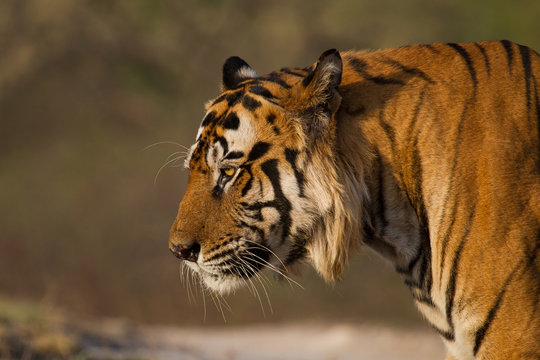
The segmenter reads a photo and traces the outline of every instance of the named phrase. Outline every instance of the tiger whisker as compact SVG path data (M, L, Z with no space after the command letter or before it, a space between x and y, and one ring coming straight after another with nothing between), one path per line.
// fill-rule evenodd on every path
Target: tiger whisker
M203 322L207 321L206 320L207 314L207 309L205 292L204 288L199 281L199 287L202 295L203 307Z
M250 256L245 256L242 260L249 268L249 270L253 273L252 276L256 277L261 276L261 273L250 264L245 261L245 259L249 259L249 260L261 265L261 266L265 265L256 260L249 257ZM269 280L265 278L264 279L266 285L270 286L271 284Z
M262 310L263 317L266 317L266 312L265 312L263 303L259 293L250 276L249 281L253 286L253 288L256 294L256 296L258 300L261 307L261 312ZM255 275L257 275L257 273L255 269L244 260L242 258L238 257L237 257L247 268L247 269Z
M233 260L236 264L239 267L237 268L240 272L240 269L242 274L239 275L244 281L250 292L253 296L256 296L254 287L252 282L251 282L249 274L247 273L245 268L243 264L240 263L233 259Z
M211 291L210 293L211 297L214 304L217 310L220 312L225 323L227 322L227 320L224 313L222 306L221 308L221 304L219 301Z
M245 274L244 274L237 268L242 265L240 264L233 259L231 259L232 261L231 268L230 268L244 283L246 287L253 296L252 290L244 277Z
M189 304L193 304L192 298L191 285L191 276L193 275L188 272L186 272L185 283L186 286L185 287L187 291L188 299Z
M242 271L244 275L246 280L251 288L252 292L251 292L253 296L259 299L263 313L264 315L264 310L262 307L262 302L258 291L249 274L248 275L248 271L252 273L253 274L255 274L255 271L244 260L239 257L234 258L237 265L238 265L240 270ZM235 260L237 260L241 261L239 262Z
M260 283L265 295L267 301L269 306L270 313L272 314L274 313L273 308L271 303L270 298L264 283L263 280L267 282L265 283L269 286L271 285L268 279L266 279L262 273L257 272L256 274L255 272L256 277L259 282Z
M274 265L270 263L266 260L255 254L248 251L249 255L255 257L261 261L263 262L257 262L261 265L267 268L281 276L288 281L289 284L292 288L292 284L296 285L302 289L304 289L304 287L296 281L284 273L278 268ZM255 261L257 260L253 259L251 260ZM249 248L246 249L249 250Z
M277 271L271 267L266 263L265 263L253 258L245 257L257 264L262 266L264 268L268 268L268 269L277 273ZM270 286L270 284L269 280L265 278L266 284ZM253 275L257 276L260 272L258 272ZM291 285L292 287L292 284Z
M171 141L160 141L147 146L141 150L144 151L145 151L149 149L158 145L169 144L176 145L180 147L184 148L184 150L189 150L189 148L179 143Z
M264 245L256 242L252 240L246 239L242 239L245 241L249 243L259 247L271 253L279 262L283 267L284 272L285 271L287 267L286 266L277 254L267 246Z
M184 151L178 151L171 153L166 159L166 161L171 160L174 156L176 160L177 159L180 157L175 157L177 155L183 155L188 154Z
M167 159L165 163L160 167L156 174L154 178L154 184L156 184L158 178L162 170L170 164L173 163L181 158L181 156L179 157L170 159L171 157L172 156L177 155L182 153L180 152L176 152L168 156Z
M228 312L232 313L232 309L230 305L227 301L224 296L218 293L217 292L217 296L220 298L223 305Z

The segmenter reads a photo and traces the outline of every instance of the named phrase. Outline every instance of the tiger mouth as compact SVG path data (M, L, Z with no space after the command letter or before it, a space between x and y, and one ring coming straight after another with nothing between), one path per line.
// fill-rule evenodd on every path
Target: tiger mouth
M239 245L227 248L216 254L211 255L205 260L204 258L196 262L185 262L186 265L198 275L200 280L208 289L222 294L226 294L246 284L260 271L266 267L271 268L275 266L270 263L271 251L259 244L250 246L243 246Z

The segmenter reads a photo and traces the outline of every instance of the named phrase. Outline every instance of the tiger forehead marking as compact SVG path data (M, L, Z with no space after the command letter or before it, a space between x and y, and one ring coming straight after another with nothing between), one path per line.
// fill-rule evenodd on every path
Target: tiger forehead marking
M242 157L244 154L242 150L234 150L237 149L247 149L252 145L256 136L256 130L251 119L251 115L241 114L243 113L232 110L225 114L216 115L216 111L210 111L206 116L200 129L197 138L197 142L189 158L190 167L195 165L202 156L208 163L215 164L218 158L222 159L225 155L229 155L224 159L233 159Z
M443 339L453 359L540 359L540 86L540 57L534 50L508 41L417 45L372 52L324 52L315 64L302 69L286 68L261 76L239 57L228 58L223 67L222 93L209 104L189 156L190 180L170 233L169 247L210 290L227 293L249 281L264 268L286 277L291 266L308 260L327 281L339 278L350 254L357 245L369 246L391 263L409 289L418 308Z

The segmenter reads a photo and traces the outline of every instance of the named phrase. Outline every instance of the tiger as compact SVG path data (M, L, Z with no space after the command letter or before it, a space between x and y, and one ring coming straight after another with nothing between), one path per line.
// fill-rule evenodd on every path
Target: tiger
M220 95L206 104L206 113L184 163L189 172L188 184L169 234L169 249L188 266L209 291L227 295L267 267L287 275L297 264L310 263L327 282L339 281L350 256L359 249L371 248L393 267L408 288L419 311L440 336L448 351L448 359L540 359L540 55L530 48L505 40L468 43L436 43L373 51L325 51L314 64L304 68L286 67L261 76L240 57L229 57L223 65Z

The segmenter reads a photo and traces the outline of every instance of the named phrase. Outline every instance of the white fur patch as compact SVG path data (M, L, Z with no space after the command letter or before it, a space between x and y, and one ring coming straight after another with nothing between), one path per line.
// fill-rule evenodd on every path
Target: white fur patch
M244 78L248 79L250 78L254 78L258 77L257 73L250 67L244 66L238 70L237 74L240 78Z
M239 119L239 126L237 130L227 130L224 136L228 143L229 148L229 152L236 151L241 151L247 154L254 144L255 144L256 136L255 130L252 124L252 120L250 116L246 114L241 111L237 111L237 115Z
M192 145L188 151L188 152L185 158L184 164L184 168L189 169L189 163L191 159L193 152L195 149L197 145L197 141L196 143Z

